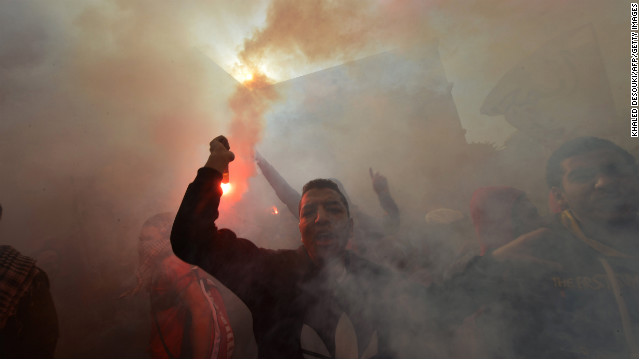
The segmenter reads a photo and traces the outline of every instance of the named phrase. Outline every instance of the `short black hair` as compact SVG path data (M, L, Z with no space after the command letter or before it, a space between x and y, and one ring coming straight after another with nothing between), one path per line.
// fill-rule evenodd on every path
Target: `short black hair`
M566 142L553 152L547 162L546 171L546 180L549 188L562 186L562 179L564 175L564 170L561 164L565 159L592 151L597 150L611 150L622 155L626 162L630 164L635 164L636 160L631 154L611 141L596 137L586 136L573 139Z
M303 187L298 211L300 212L302 198L306 192L312 189L330 189L336 191L339 195L341 200L345 206L347 210L347 215L351 216L350 215L349 208L349 204L346 197L335 182L329 179L318 178L310 181L306 183Z

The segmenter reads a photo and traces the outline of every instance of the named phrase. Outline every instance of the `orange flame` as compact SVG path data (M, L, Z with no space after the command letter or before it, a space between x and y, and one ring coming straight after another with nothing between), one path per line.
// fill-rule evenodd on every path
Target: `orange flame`
M279 213L279 212L276 206L273 206L271 209L271 213L274 215L278 215Z
M222 193L223 196L228 194L232 189L232 187L230 183L221 183Z

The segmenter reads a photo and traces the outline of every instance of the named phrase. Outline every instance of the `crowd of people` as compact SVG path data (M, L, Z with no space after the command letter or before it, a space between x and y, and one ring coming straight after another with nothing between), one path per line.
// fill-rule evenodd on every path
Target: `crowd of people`
M429 271L428 261L416 264L415 258L426 254L407 247L396 227L400 210L390 197L386 181L373 184L391 221L371 221L349 201L338 180L316 179L306 183L300 196L263 157L258 157L258 166L288 208L298 217L302 245L296 250L261 249L248 239L238 238L233 231L215 227L222 192L220 188L221 174L235 157L223 136L212 140L210 157L188 188L173 225L171 237L174 253L186 262L199 266L237 294L250 308L259 357L545 357L637 357L638 317L638 170L636 158L610 141L586 136L565 143L551 155L546 171L552 202L560 210L550 218L542 218L525 193L510 187L479 188L472 198L470 212L478 246L454 252L452 267L438 274L413 276L421 270ZM456 237L451 230L465 218L450 211L429 217L440 229L424 236ZM396 246L409 248L396 254L393 262L382 262L378 252Z
M354 204L338 179L313 179L298 193L263 156L256 154L256 162L266 180L299 223L301 245L296 249L267 249L237 235L233 230L217 228L223 174L235 157L228 140L223 135L211 140L209 157L187 189L177 213L167 212L152 216L143 224L139 241L138 285L129 293L147 292L151 313L149 357L227 358L251 356L285 358L503 358L638 358L638 163L635 157L612 142L597 137L580 137L564 143L548 158L546 172L550 216L542 216L524 191L506 185L477 188L469 202L468 216L461 210L443 208L428 212L418 240L403 231L402 208L394 201L387 178L369 168L373 188L385 216L379 220ZM35 261L4 245L0 249L0 353L5 357L53 357L58 333L58 323L46 273L35 265ZM251 315L250 326L257 351L254 355L245 351L246 341L233 331L247 326L236 321L220 291L230 290L246 305Z

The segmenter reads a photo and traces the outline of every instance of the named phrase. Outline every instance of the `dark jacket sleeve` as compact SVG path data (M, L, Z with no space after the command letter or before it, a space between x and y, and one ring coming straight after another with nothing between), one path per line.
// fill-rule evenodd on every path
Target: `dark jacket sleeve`
M227 229L218 229L215 224L215 220L219 217L218 208L222 192L220 185L222 176L218 171L208 168L200 168L198 172L196 178L188 187L175 219L171 234L171 242L174 253L185 262L198 266L219 280L245 302L250 298L264 258L268 250L258 248L248 240L237 237L235 233Z

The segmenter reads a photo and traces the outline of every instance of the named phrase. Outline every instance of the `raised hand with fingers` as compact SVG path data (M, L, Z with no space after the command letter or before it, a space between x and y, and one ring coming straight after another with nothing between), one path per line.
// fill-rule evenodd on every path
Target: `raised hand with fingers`
M381 174L378 172L374 173L371 167L369 169L370 176L372 180L374 191L378 194L384 193L389 191L388 183L386 177Z

